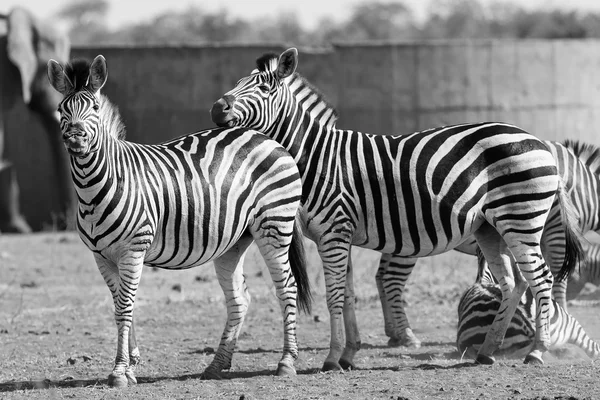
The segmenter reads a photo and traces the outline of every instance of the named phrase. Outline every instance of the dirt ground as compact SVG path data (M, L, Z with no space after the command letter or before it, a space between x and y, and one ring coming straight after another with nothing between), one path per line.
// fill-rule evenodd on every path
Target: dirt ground
M470 360L462 359L455 347L458 296L475 280L476 259L453 252L422 260L415 270L408 289L409 317L415 332L424 341L421 349L388 348L374 280L378 253L357 249L353 253L358 318L363 347L356 357L357 370L331 373L318 372L326 356L329 340L329 328L321 266L313 246L309 246L310 266L315 301L312 315L300 315L298 331L300 357L296 363L298 376L281 378L273 376L283 343L281 317L268 274L256 250L252 249L245 261L252 302L231 368L220 381L201 381L200 374L210 361L220 338L226 315L223 297L211 265L184 271L145 270L136 301L136 329L143 362L136 372L140 384L123 389L108 388L107 382L116 350L116 329L112 313L112 301L90 253L74 233L46 233L24 236L0 235L0 398L147 399L548 399L600 399L599 365L595 364L578 349L570 348L546 356L544 366L524 366L521 360L501 360L492 366L474 366ZM592 338L600 341L600 318L597 307L571 307L570 312L577 317Z

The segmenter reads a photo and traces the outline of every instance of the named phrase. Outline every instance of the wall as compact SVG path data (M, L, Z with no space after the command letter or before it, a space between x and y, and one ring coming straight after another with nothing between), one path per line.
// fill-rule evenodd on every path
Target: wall
M338 45L330 52L308 52L301 49L298 71L318 87L338 109L340 116L338 127L377 133L406 133L439 125L486 120L506 121L520 126L545 139L560 140L567 138L579 139L600 145L600 137L596 132L600 116L600 41L591 40L523 41L482 41ZM91 58L102 53L108 61L109 77L104 92L121 110L129 140L142 143L153 143L212 126L209 110L213 102L253 69L255 59L266 51L281 51L284 47L250 46L208 46L202 47L138 48L75 48L71 56ZM44 135L37 121L22 107L7 116L7 151L17 167L21 189L22 209L35 229L51 228L52 214L57 207L53 192L54 178Z
M456 41L421 44L403 44L368 46L337 46L336 51L344 68L340 75L338 108L342 117L338 126L367 131L386 133L404 133L436 126L466 122L492 120L513 123L545 139L558 140L569 138L578 139L600 145L600 137L596 129L600 118L600 41L493 41Z

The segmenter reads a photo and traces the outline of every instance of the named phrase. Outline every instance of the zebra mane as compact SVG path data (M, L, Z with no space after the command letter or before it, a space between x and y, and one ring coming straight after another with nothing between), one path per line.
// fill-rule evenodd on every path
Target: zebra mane
M114 139L124 140L126 136L126 129L117 106L111 103L107 96L99 93L99 111L101 123L104 124L105 131L109 133ZM89 75L91 63L85 59L75 59L65 65L64 72L74 86L72 94L84 91L92 93L88 87Z
M90 64L89 60L77 58L72 60L64 66L64 72L67 77L74 86L73 92L86 91L91 91L86 87L89 78Z
M331 118L328 120L332 123L335 123L339 116L338 112L334 105L330 102L324 93L304 77L297 72L294 72L293 77L300 80L303 86L307 88L317 96L318 100L324 104L327 108L331 110L332 114ZM278 66L279 54L272 52L268 52L259 57L256 61L257 71L255 72L275 72Z
M99 111L101 123L103 123L106 132L107 132L114 138L120 140L126 140L126 129L117 106L111 103L107 96L100 94Z
M597 174L600 174L600 148L595 145L574 140L566 139L562 144L569 149L571 149L576 156L587 166L593 171Z

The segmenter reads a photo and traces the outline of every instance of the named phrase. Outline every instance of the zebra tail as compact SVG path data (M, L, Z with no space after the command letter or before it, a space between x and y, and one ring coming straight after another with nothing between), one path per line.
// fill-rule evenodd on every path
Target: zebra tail
M565 233L566 244L565 249L565 254L563 264L556 278L558 280L566 280L574 270L585 257L582 244L586 240L583 235L579 227L578 221L579 217L577 212L574 206L565 190L562 180L561 179L557 192L561 215L561 220Z
M307 314L311 314L312 295L310 285L310 280L308 275L306 254L304 246L304 237L298 215L297 214L289 252L290 265L292 273L296 281L298 294L297 297L299 309Z

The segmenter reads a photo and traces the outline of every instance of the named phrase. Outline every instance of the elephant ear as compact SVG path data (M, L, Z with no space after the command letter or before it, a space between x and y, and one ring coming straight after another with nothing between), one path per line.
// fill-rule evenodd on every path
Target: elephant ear
M19 70L21 78L23 98L26 104L30 103L32 96L32 86L38 70L44 66L48 60L52 58L64 63L68 62L70 49L70 42L67 36L51 26L38 20L28 11L20 7L15 7L8 16L7 51L8 58Z
M89 76L87 86L93 93L97 92L102 88L106 82L107 78L107 66L105 58L101 55L97 55L93 61L90 66Z
M66 75L61 65L55 60L52 59L48 61L48 67L47 71L48 79L53 88L63 95L63 96L73 90L74 86L70 79Z
M12 63L18 68L20 73L22 86L22 93L24 101L27 105L31 100L31 86L38 66L34 44L33 17L25 10L21 8L15 8L9 13L7 21L7 54Z

